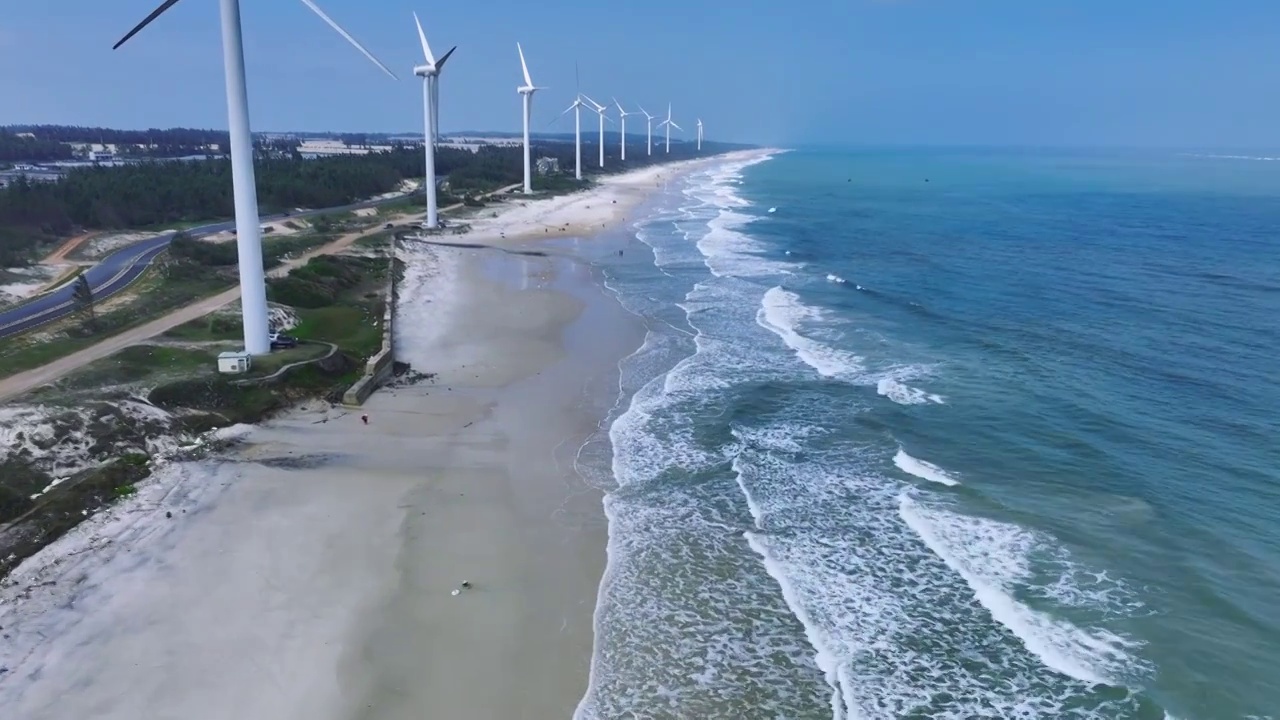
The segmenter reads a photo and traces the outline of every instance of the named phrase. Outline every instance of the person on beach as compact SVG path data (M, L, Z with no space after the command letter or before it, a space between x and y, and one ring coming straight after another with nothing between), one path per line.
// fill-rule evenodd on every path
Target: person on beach
M367 426L369 422L369 418L368 414L362 414L361 417L362 423Z

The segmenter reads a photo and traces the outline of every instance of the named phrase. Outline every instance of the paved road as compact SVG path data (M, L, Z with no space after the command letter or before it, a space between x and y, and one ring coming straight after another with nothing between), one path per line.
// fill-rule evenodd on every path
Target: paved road
M169 244L173 237L172 233L130 245L109 255L85 272L96 300L104 299L122 290L138 278L150 264ZM69 315L75 311L73 299L74 285L68 283L58 289L32 299L22 304L0 312L0 338L10 337ZM402 199L405 195L391 198L367 201L340 207L306 211L284 215L262 216L263 223L288 217L308 217L326 213L352 211ZM229 230L235 227L235 221L227 221L187 229L187 234L201 236Z

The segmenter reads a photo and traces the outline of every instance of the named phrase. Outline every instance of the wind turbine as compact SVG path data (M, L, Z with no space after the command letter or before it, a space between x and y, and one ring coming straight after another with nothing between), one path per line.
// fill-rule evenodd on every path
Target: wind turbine
M647 155L652 156L652 121L657 117L650 114L642 107L640 107L640 112L646 116L647 124Z
M669 102L668 114L667 117L663 122L659 124L660 128L666 125L666 146L665 151L668 155L670 151L670 132L672 127L682 131L683 129L672 121L671 106Z
M438 228L438 210L434 150L437 134L439 72L456 47L452 48L437 61L432 53L418 17L414 11L413 15L424 54L425 64L413 67L414 74L423 78L425 171L424 181L426 196L426 211L424 227L430 229Z
M581 127L580 114L583 107L591 108L582 102L582 96L580 95L575 98L573 103L562 113L561 118L571 110L575 112L575 177L578 181L582 179L581 144Z
M230 147L245 351L255 355L270 353L269 329L258 210L253 163L253 148L249 118L239 0L220 0L220 14L229 127ZM301 0L305 5L393 79L396 75L310 0ZM114 51L179 1L166 0L113 46Z
M549 88L534 86L530 76L520 43L518 42L517 47L522 67L523 76L525 84L517 88L518 93L522 96L523 104L523 139L524 143L523 164L524 175L523 194L532 194L531 175L530 122L532 96L535 91Z
M625 117L630 114L636 114L625 111L615 96L613 99L620 114L620 133L621 139L620 160L625 162L626 158L626 132Z
M439 95L440 74L445 63L458 46L454 46L438 60L434 62L436 72L430 83L432 112L431 113L430 132L432 142L438 144L439 134L439 110L440 106ZM419 22L419 34L425 47L425 37L421 31L421 27ZM415 12L415 22L417 17Z
M696 122L697 136L697 149L700 153L703 137L703 124L699 117Z
M606 106L597 103L588 96L582 96L590 105L592 110L598 114L599 118L599 167L604 168L605 152L605 121L607 118L605 114Z

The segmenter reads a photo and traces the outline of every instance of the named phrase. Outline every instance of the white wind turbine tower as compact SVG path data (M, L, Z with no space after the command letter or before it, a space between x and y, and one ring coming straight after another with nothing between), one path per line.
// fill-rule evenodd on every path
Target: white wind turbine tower
M650 114L642 107L640 107L640 112L646 116L647 124L647 155L652 156L652 121L657 117Z
M530 122L532 97L534 92L547 88L534 86L530 76L520 43L516 43L521 62L523 75L525 84L517 88L518 93L522 96L523 104L523 132L524 150L523 157L524 173L523 194L532 194L531 174Z
M670 151L670 132L672 127L682 131L683 129L672 121L671 106L669 103L668 113L667 117L663 122L659 124L660 128L666 125L666 146L665 151L668 155Z
M582 108L587 107L590 109L586 104L582 102L582 96L580 95L575 98L573 103L562 113L561 118L565 114L572 110L575 114L575 177L578 181L582 179L581 144L581 120L580 115Z
M703 137L703 124L699 117L696 124L697 134L697 149L700 153Z
M262 255L260 223L253 164L254 151L250 129L239 0L220 0L220 15L229 127L230 148L245 351L255 355L270 353L268 316ZM301 0L305 5L393 79L396 75L368 51L310 0ZM114 51L179 1L166 0L113 46Z
M452 48L437 61L432 53L417 15L415 11L413 15L424 54L425 64L414 67L414 74L423 78L424 108L424 136L425 168L424 183L426 195L426 210L424 227L430 229L438 228L438 212L434 149L436 141L438 109L438 88L439 72L456 47Z
M607 118L605 114L606 106L597 103L588 96L582 96L590 105L592 110L598 114L599 118L599 167L603 168L605 159L605 122Z
M630 114L636 114L627 112L621 105L617 99L613 98L615 104L620 114L620 160L625 162L626 158L626 130L625 117Z

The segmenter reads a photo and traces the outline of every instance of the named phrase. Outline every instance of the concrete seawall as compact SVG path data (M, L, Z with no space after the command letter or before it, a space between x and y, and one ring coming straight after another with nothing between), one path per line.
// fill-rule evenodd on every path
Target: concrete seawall
M394 360L394 333L393 328L397 297L397 264L395 240L393 238L388 275L382 324L382 342L381 349L367 360L364 372L361 378L344 393L343 400L344 405L359 406L378 388L392 376Z

